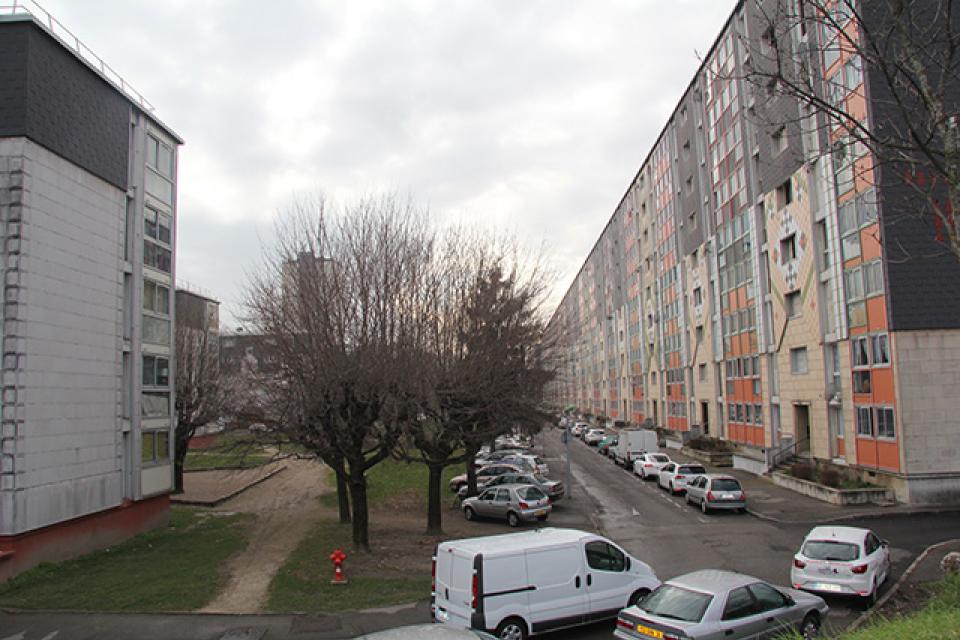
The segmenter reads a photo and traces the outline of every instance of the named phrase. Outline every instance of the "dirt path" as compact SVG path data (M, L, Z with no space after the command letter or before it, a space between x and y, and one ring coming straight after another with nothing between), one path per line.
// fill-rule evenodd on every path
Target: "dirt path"
M222 613L253 613L262 611L266 604L269 584L287 557L308 532L310 527L326 511L317 498L328 490L325 479L328 472L322 464L313 461L291 459L284 462L286 470L220 505L217 510L254 513L257 517L248 548L229 562L227 568L230 578L222 593L200 611Z

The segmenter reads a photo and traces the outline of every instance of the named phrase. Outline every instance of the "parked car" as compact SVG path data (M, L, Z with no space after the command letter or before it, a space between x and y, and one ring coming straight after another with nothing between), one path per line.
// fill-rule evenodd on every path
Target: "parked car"
M607 435L597 445L598 452L609 457L611 456L612 447L616 446L618 439L618 435Z
M533 471L543 474L549 473L549 467L538 455L526 453L509 456L504 459L504 463L515 464L522 467L527 465Z
M506 520L510 526L517 527L521 522L546 521L552 509L548 495L535 486L531 485L502 485L485 489L477 496L465 499L462 504L463 514L468 521L480 517L485 517Z
M584 422L576 422L571 429L571 434L576 437L580 437L585 429L589 428L588 424Z
M426 623L392 628L356 637L356 640L495 640L495 636L472 629L459 629L444 625Z
M699 505L702 512L706 514L713 509L736 510L740 512L746 511L746 495L740 483L737 479L727 475L711 474L705 474L694 478L686 483L686 503Z
M486 482L496 476L506 473L522 473L528 470L512 464L495 464L481 467L476 472L478 485ZM467 485L467 475L464 473L450 479L450 490L457 493L461 487Z
M612 541L592 533L570 529L542 528L534 531L441 542L434 555L432 609L435 621L449 625L491 631L502 639L523 640L530 634L616 617L619 610L636 601L659 585L659 580L647 564L630 556Z
M786 637L794 630L806 638L812 638L818 634L829 609L823 599L818 596L791 589L776 587L753 577L728 571L702 570L668 580L634 606L625 609L619 614L614 635L624 640L680 638L691 640L731 640Z
M633 473L645 480L649 478L657 478L661 469L666 465L672 462L666 454L656 453L646 453L639 456L633 463Z
M816 592L861 596L871 605L876 600L878 588L889 577L891 563L888 543L880 539L869 529L841 526L819 526L812 529L805 538L799 551L795 554L791 571L791 582L795 588Z
M633 469L633 460L645 453L655 453L659 451L658 435L654 430L640 429L621 431L618 443L612 450L615 461L626 469Z
M587 431L583 438L584 442L588 445L593 446L597 445L605 436L605 431L602 429L592 429Z
M476 465L481 466L498 463L507 458L524 454L523 450L515 448L510 448L508 449L498 449L491 452L488 450L484 455L478 454L474 461Z
M480 489L484 489L503 484L527 484L538 486L550 499L552 503L564 496L564 487L562 482L549 480L541 474L522 473L506 473L499 476L494 477L483 485ZM459 497L462 499L466 497L467 487L464 485L458 492Z
M660 487L669 490L672 494L683 493L686 489L687 482L696 476L706 474L706 470L701 464L685 464L674 462L670 462L662 467L658 474L658 482Z

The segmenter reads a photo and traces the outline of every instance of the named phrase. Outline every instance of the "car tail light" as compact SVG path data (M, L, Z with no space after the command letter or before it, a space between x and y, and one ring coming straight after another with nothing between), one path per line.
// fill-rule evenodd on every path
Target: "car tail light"
M745 500L746 498L746 493L741 487L740 493L741 495L741 499Z
M518 503L521 509L528 509L529 507L528 503L522 501Z
M646 468L650 468L654 466L653 464L649 463L645 463L643 466Z
M479 587L479 583L477 574L473 574L472 578L471 591L472 595L471 604L472 609L476 609L478 605Z
M684 636L668 633L664 633L663 637L664 639L665 640L682 640L686 637Z
M852 568L851 570L854 574L858 574L858 575L866 573L868 567L867 563L862 565L859 565Z
M622 618L617 618L617 626L629 629L633 629L635 625L629 621Z
M803 569L806 567L806 563L800 560L795 558L793 562L794 566L799 569Z
M437 563L435 557L432 562L432 566L431 579L432 579L431 588L432 592L436 592L436 569Z
M714 501L715 499L713 494L712 491L708 491L706 495L706 499L709 501Z
M680 479L685 479L685 476L679 474L675 476L675 479L679 480Z

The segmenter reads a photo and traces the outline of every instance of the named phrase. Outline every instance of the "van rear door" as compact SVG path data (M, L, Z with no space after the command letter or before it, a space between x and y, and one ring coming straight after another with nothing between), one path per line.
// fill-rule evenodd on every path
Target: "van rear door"
M538 632L582 623L587 612L588 601L584 576L584 561L578 544L528 550L525 554L529 584L534 588L528 592L528 599L532 631Z
M448 544L441 544L438 548L436 562L434 616L436 621L468 629L471 625L473 566L473 556Z

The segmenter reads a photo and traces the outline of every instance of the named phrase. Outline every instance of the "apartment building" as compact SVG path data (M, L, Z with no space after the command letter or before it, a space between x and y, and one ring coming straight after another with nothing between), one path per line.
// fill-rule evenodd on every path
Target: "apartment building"
M147 102L50 15L18 5L0 18L0 219L3 243L2 419L0 423L0 581L45 560L57 560L112 543L167 522L172 481L173 379L172 327L178 147L183 141L159 120Z
M737 4L626 191L551 320L550 328L560 341L560 373L549 394L554 404L637 424L646 421L681 434L704 434L734 442L745 453L768 465L771 452L790 450L845 466L872 483L891 487L900 501L916 503L960 500L960 423L956 422L960 359L960 265L935 245L935 234L909 210L917 205L892 173L879 170L867 149L843 139L843 132L821 114L788 97L763 90L744 80L746 66L772 32L762 16L776 15L775 0L744 0ZM777 34L779 51L806 52L831 99L870 123L889 116L889 103L876 98L882 80L857 55L836 46L836 32L800 25ZM840 30L857 28L844 11L834 14Z

